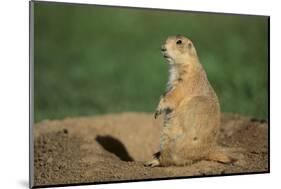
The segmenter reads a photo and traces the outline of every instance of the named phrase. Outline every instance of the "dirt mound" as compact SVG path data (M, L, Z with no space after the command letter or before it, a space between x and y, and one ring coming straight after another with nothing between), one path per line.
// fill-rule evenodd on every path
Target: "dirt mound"
M152 154L158 150L161 125L161 119L154 120L152 114L144 113L122 113L92 117L72 118L56 121L50 121L46 120L34 125L34 171L35 175L34 182L36 186L59 184L71 184L85 182L89 183L128 180L134 180L160 178L190 176L213 175L233 173L264 172L268 171L268 125L265 121L261 121L233 114L224 114L222 120L222 125L219 137L219 143L224 146L244 148L244 151L239 154L243 157L239 163L229 165L208 161L200 161L185 167L161 167L151 168L143 166L143 162L150 159Z

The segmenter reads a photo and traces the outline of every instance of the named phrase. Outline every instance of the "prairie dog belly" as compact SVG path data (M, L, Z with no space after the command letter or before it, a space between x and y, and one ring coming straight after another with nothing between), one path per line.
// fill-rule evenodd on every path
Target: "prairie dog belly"
M220 123L219 109L215 103L207 98L198 96L192 98L188 101L180 106L169 114L165 113L164 118L164 122L160 140L160 149L164 149L162 148L173 145L180 141L186 146L191 146L198 145L215 143L216 138L216 134Z
M161 150L167 147L168 144L173 143L177 140L177 138L181 136L183 133L183 129L181 126L181 125L180 121L175 113L171 112L173 113L165 113L164 116L164 122L163 127L161 131L160 140L160 150Z

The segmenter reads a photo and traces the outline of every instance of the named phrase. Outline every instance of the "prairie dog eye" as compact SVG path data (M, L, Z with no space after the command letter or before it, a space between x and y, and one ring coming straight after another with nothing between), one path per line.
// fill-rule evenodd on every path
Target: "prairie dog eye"
M177 40L176 44L182 44L182 40Z

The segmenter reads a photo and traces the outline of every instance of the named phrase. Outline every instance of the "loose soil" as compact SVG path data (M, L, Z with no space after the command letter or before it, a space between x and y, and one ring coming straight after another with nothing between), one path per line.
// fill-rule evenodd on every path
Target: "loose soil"
M149 160L153 153L157 152L159 145L160 132L162 119L155 120L151 113L123 113L119 114L113 114L91 117L65 118L64 120L46 120L34 125L34 186L83 183L94 183L116 181L140 180L189 176L195 176L216 175L238 173L268 172L268 125L266 121L262 120L253 119L235 114L223 114L222 119L222 125L218 139L218 143L223 146L242 149L239 153L239 161L233 164L222 164L217 162L207 161L199 161L193 164L183 167L158 167L152 168L143 166L144 161Z

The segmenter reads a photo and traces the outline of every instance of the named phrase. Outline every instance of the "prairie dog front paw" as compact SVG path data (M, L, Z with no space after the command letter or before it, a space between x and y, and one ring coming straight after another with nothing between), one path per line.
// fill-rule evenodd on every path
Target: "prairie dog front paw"
M158 116L162 114L165 108L164 100L163 96L161 96L158 106L154 114L154 117L156 120Z

